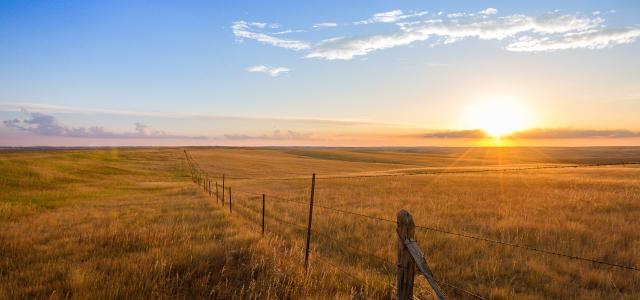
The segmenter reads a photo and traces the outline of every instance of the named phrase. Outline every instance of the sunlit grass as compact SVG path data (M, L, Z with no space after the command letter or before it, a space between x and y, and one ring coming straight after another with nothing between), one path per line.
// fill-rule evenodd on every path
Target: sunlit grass
M419 224L547 249L564 253L636 266L640 265L640 241L635 220L640 217L640 167L602 167L594 168L415 176L332 179L318 177L315 204L393 220L400 207L408 209ZM420 230L417 236L438 278L492 298L517 298L598 299L614 297L634 298L640 294L640 276L636 272L538 254L511 248ZM315 207L313 228L319 233L314 236L314 252L333 261L364 281L375 283L365 289L372 295L392 294L395 254L395 225L334 212ZM267 194L267 213L278 219L304 226L309 207L303 204L283 202L278 197L308 203L310 178L308 173L306 178L295 180L229 180L226 185L234 187L235 210L258 222L261 202L250 194ZM472 161L486 159L479 168L486 168L486 163L493 161L504 166L535 166L550 163L568 163L595 162L602 149L576 149L573 155L569 150L530 149L531 155L540 158L541 164L523 163L530 158L514 156L514 152L523 153L521 149L494 148L485 152L475 150L465 151L462 160L451 157L449 167L443 161L441 170L473 170ZM226 169L228 150L209 151L193 150L193 155L207 171L216 172ZM349 153L327 155L320 153L302 153L304 157L318 157L324 168L342 168L343 173L354 172L352 159L344 159ZM304 229L280 224L269 217L267 225L279 229L284 235L304 239ZM626 160L634 157L614 150L601 161ZM407 158L401 153L390 154L384 159L400 161ZM279 175L277 169L269 169L268 176L256 173L255 177L272 177ZM376 257L355 253L349 248L357 248ZM429 297L428 288L419 280L424 290L419 295ZM444 288L457 298L465 296ZM390 263L381 262L377 257L382 257ZM347 277L354 285L362 284ZM290 156L293 161L305 158ZM233 165L242 163L232 160Z
M0 298L217 298L221 299L272 298L390 298L394 293L395 225L324 210L321 205L394 220L397 209L407 208L420 224L630 265L640 265L640 239L637 221L640 216L640 168L613 167L351 179L326 179L327 174L414 174L426 170L459 170L631 160L639 155L636 148L513 149L493 148L453 149L402 149L397 151L281 149L218 149L190 149L202 167L213 175L225 173L233 192L233 215L189 180L182 149L136 149L2 152L0 160ZM492 298L532 299L547 298L570 299L637 298L640 292L640 277L632 272L507 248L420 230L416 236L437 278ZM311 172L318 173L310 271L306 274L302 268ZM267 236L260 237L261 193L267 194ZM432 297L422 278L417 278L416 294L423 298ZM301 178L290 180L262 180L281 176ZM451 298L466 298L445 287ZM303 203L279 202L276 196Z

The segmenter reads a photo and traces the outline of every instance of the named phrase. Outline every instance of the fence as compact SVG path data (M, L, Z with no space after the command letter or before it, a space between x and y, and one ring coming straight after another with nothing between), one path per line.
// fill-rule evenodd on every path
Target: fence
M311 241L320 237L328 242L336 240L329 235L313 229L314 207L332 212L382 223L394 225L397 233L397 254L395 263L384 257L365 251L349 244L342 245L342 251L361 256L365 256L375 261L389 272L395 266L395 284L394 288L398 299L409 299L414 298L414 279L416 270L424 276L433 294L439 299L447 299L441 287L446 287L459 294L478 299L488 299L482 295L450 282L438 281L429 268L427 261L415 238L415 230L435 232L449 236L483 242L546 255L607 266L627 271L640 272L640 267L563 253L534 246L521 244L429 226L415 225L413 218L406 210L399 211L395 220L317 204L314 200L316 192L316 175L312 174L309 184L309 198L308 202L262 193L256 193L233 190L234 192L246 195L248 200L259 200L257 210L250 210L259 215L258 219L248 218L259 225L264 236L266 228L266 219L270 219L276 222L291 228L296 228L305 234L304 261L303 265L306 270L309 266L309 256L311 252ZM223 174L211 175L201 169L197 161L185 150L184 152L192 180L202 187L203 191L212 197L224 207L226 199L230 214L233 213L234 201L231 188L225 181L230 178ZM565 166L546 166L504 169L488 169L421 173L417 174L346 176L335 176L326 178L345 178L424 175L433 174L470 173L500 171L515 171L526 170L631 165L636 165L640 163L627 162L624 163L571 165ZM266 205L268 199L272 202L292 203L307 208L308 212L306 226L294 223L281 218L274 214L267 214ZM320 253L316 258L363 285L367 284L355 275L345 270L328 259L324 259ZM299 177L286 177L282 178L268 178L265 180L299 180L304 179Z

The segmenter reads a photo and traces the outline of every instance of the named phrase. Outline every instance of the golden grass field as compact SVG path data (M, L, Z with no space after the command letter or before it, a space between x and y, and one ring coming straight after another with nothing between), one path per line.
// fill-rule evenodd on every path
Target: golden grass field
M386 298L394 297L396 241L395 224L332 211L325 207L393 220L398 210L405 207L414 217L416 224L636 267L640 266L640 167L636 165L465 173L421 174L426 173L639 161L640 148L407 148L353 149L303 148L187 148L203 170L219 183L221 173L226 175L225 185L232 188L233 214L191 181L183 149L167 148L2 151L0 155L0 285L0 298L94 298L213 298L217 299ZM437 280L491 299L638 299L640 295L640 272L569 259L418 229L416 237ZM311 173L317 173L310 270L304 273L303 258ZM267 236L261 237L259 224L260 196L266 194ZM423 277L416 277L416 296L424 300L432 297ZM442 286L451 299L466 299L471 297L447 285ZM362 175L374 177L341 178Z

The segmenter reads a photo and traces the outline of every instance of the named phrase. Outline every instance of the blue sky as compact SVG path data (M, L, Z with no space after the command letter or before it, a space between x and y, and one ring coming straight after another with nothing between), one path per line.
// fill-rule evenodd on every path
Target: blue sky
M99 127L110 133L128 133L127 144L135 139L139 123L172 137L198 137L199 143L210 144L346 144L357 139L379 135L365 144L383 144L392 136L415 135L422 131L474 129L462 121L466 107L485 98L506 97L527 105L536 117L531 127L640 131L636 118L640 113L640 46L637 42L640 28L640 4L634 1L538 1L526 4L520 1L353 1L280 2L148 1L1 1L0 6L0 118L28 120L31 112L54 116L56 125L65 128ZM31 123L13 127L4 122L2 145L49 143L86 143L91 134L74 136L59 130L44 134ZM118 143L115 135L106 135L107 143Z

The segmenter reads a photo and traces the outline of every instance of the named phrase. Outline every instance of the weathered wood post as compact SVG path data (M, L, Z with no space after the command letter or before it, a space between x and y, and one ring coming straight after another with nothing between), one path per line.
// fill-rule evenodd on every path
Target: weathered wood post
M229 205L230 213L232 213L232 198L231 187L229 187Z
M223 173L222 178L222 204L224 207L225 191L225 176Z
M415 230L415 224L410 214L406 210L402 209L397 214L397 231L398 237L397 260L397 296L398 300L409 300L413 298L413 288L415 273L415 264L410 253L405 245L405 240L412 239L414 238Z
M262 194L262 234L264 237L265 225L265 194Z
M210 197L212 196L212 192L211 185L212 180L210 178L208 181L208 193Z
M217 180L215 183L216 197L217 202L219 201L219 197L218 186Z
M309 211L308 224L306 241L305 260L305 271L308 267L308 260L310 249L311 228L313 212L313 208L315 189L315 179L316 175L315 172L312 176L311 190Z

